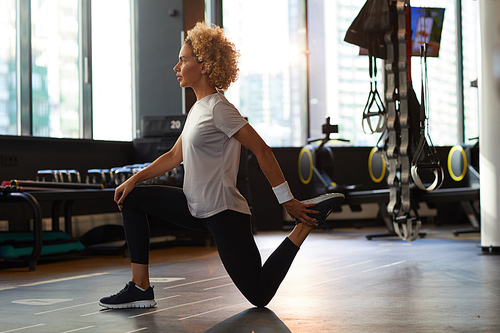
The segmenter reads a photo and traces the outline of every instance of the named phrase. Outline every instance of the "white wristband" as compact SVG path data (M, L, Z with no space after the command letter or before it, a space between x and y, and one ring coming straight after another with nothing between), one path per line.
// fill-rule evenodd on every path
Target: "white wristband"
M285 182L277 186L272 188L276 197L277 197L279 204L292 200L294 198L291 192L287 182L285 180Z

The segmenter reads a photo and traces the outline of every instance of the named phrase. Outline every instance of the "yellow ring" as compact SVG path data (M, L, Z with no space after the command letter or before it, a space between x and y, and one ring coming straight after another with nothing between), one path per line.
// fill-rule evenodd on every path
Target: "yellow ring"
M467 166L468 164L466 154L464 150L461 145L457 145L452 147L448 155L447 163L448 167L448 170L450 175L453 180L458 182L462 180L465 176L467 170ZM452 161L452 156L455 151L460 151L462 155L463 161L463 168L462 173L458 176L454 174L451 163Z
M298 165L299 177L302 183L305 184L309 184L312 178L313 174L313 160L311 152L305 147L303 147L300 152L299 154ZM310 162L310 166L308 178L306 179L303 178L301 167L301 160L304 153L307 153Z
M384 158L381 154L382 160L382 170L381 174L379 178L376 178L374 174L373 175L372 165L372 161L373 157L378 150L377 147L373 147L369 155L368 166L370 178L376 183L380 183L384 178L386 170L386 163Z

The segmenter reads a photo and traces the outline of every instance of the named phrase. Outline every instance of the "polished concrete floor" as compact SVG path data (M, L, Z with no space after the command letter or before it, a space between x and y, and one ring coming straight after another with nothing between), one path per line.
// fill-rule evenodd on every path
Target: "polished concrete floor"
M34 272L23 269L0 269L0 333L13 332L265 332L500 332L500 256L483 254L478 246L480 242L480 234L465 234L458 237L453 236L451 227L426 227L427 236L410 243L394 238L378 238L368 241L365 237L367 233L385 231L377 228L316 230L303 245L287 277L267 309L255 309L244 299L233 285L224 270L214 247L183 247L152 250L151 275L158 304L152 309L106 310L97 305L100 298L119 291L130 279L128 260L120 256L73 256L71 260L40 264ZM287 234L283 232L262 233L255 236L264 260Z

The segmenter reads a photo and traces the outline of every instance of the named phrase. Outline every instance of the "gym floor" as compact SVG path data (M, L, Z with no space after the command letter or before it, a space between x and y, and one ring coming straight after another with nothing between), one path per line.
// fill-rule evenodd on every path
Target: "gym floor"
M315 230L305 242L290 271L275 297L266 309L257 309L245 300L231 282L220 262L215 247L180 247L152 250L150 274L155 288L156 307L148 309L107 310L98 305L99 298L118 292L130 279L129 260L120 256L71 256L71 260L38 264L36 271L30 272L25 268L0 270L0 333L13 332L285 332L498 332L500 327L500 256L481 253L479 233L454 236L450 226L424 227L427 236L410 243L394 238L375 238L369 241L364 237L369 233L386 231L382 228ZM255 236L264 260L286 236L286 232L261 232Z

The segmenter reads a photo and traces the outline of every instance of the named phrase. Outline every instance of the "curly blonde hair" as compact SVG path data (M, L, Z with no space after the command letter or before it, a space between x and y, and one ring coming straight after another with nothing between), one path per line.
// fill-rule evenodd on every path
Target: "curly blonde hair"
M223 29L215 25L208 27L202 22L198 22L195 27L189 30L185 39L185 43L193 48L193 54L199 63L205 62L210 82L219 90L225 91L230 85L238 79L238 61L240 54L233 43L224 35Z

